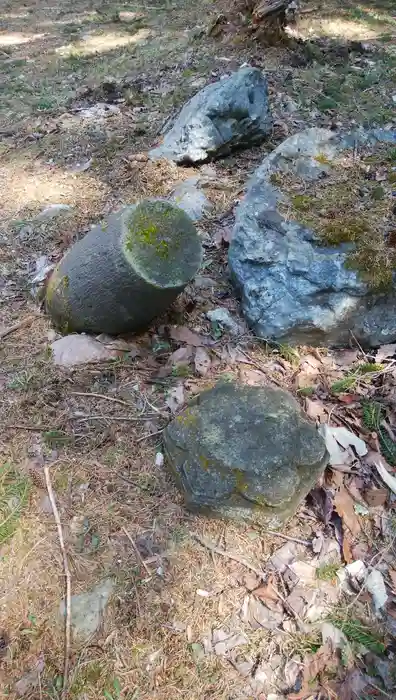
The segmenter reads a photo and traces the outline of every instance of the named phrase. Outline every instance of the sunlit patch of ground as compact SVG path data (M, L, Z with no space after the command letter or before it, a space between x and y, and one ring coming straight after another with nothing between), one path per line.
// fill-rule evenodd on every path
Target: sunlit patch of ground
M310 39L320 37L338 38L345 41L362 40L368 40L377 38L382 32L380 28L376 29L360 21L339 17L341 18L313 18L312 20L306 19L299 22L298 28L300 37Z
M56 51L62 56L72 56L76 54L83 56L99 53L98 54L146 41L150 35L150 29L141 29L132 35L126 35L114 32L95 34L87 36L81 41L61 47Z
M46 36L43 34L35 34L31 35L19 33L18 32L6 33L0 32L0 47L7 47L16 46L29 43L43 38Z

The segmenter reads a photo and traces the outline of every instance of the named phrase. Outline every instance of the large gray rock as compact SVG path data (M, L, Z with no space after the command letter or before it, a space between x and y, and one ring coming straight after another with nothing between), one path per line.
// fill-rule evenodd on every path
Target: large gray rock
M295 399L287 392L269 387L244 386L232 383L220 383L213 388L203 393L168 425L164 433L164 442L168 464L184 497L188 508L213 516L244 520L279 527L284 521L293 516L300 501L304 498L326 466L327 454L324 442L313 424L307 421Z
M267 80L259 69L250 67L241 69L230 76L207 86L195 95L183 108L170 130L164 137L161 145L148 153L151 159L167 158L178 163L196 163L228 154L232 149L249 146L262 141L272 129L272 120L269 107L268 89Z
M248 184L246 195L236 210L236 221L229 251L229 261L232 278L241 296L243 311L249 324L258 336L287 343L342 345L348 342L352 333L363 346L376 346L396 340L396 299L393 287L388 293L378 293L365 283L359 273L345 266L346 257L350 253L351 245L324 246L319 244L315 232L284 216L279 211L279 202L288 203L287 197L276 185L276 173L288 173L308 182L325 176L333 159L347 148L361 145L370 146L384 141L396 143L396 132L383 131L359 132L343 138L326 129L312 128L289 138L270 154L256 171Z

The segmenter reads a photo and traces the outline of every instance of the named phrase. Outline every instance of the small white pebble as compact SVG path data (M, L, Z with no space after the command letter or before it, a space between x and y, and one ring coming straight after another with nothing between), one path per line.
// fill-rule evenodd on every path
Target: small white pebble
M155 458L155 466L159 468L160 468L163 466L164 462L164 456L162 452L157 452Z
M207 591L202 589L197 589L196 592L197 595L203 597L210 597L211 594Z

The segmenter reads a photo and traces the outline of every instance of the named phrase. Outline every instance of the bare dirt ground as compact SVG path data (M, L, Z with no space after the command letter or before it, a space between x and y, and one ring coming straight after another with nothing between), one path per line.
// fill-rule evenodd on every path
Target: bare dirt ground
M72 637L66 697L72 700L227 700L268 697L251 683L260 664L279 656L296 662L298 672L307 667L307 654L322 649L317 629L301 630L298 615L282 604L288 592L282 578L270 579L278 592L271 602L288 617L288 631L253 629L238 614L261 579L241 563L200 544L195 535L225 552L239 555L266 574L269 558L286 540L240 525L213 522L185 513L178 493L162 468L160 431L183 402L222 375L257 383L273 382L297 392L312 418L346 426L364 437L374 450L376 436L362 425L361 399L382 396L391 404L394 385L392 351L374 373L358 369L373 360L353 348L340 358L307 349L271 348L245 334L233 339L205 319L205 311L220 305L237 315L238 305L226 276L226 242L234 206L242 195L247 176L272 148L288 135L311 124L344 128L359 125L395 126L396 78L396 16L393 2L306 5L289 43L270 48L245 30L226 27L216 36L208 31L224 8L209 1L187 4L183 0L132 4L30 1L1 3L0 25L1 99L0 126L0 199L1 203L0 302L1 471L0 479L0 697L61 698L64 676L64 623L57 611L65 593L63 561L42 467L48 465L64 534L73 595L91 590L98 582L112 580L113 592L97 633L85 644ZM115 207L147 195L166 194L192 171L134 157L156 143L165 123L197 89L247 62L265 69L268 75L275 122L272 138L261 146L216 163L217 187L206 190L216 209L202 226L205 237L205 264L198 283L189 288L172 311L144 336L119 343L113 360L68 371L55 368L48 348L54 332L30 290L40 255L53 264L76 238ZM314 581L336 588L336 568L354 560L381 561L391 596L396 596L394 498L389 490L369 514L353 507L363 487L372 488L371 466L354 464L346 487L338 471L326 476L345 501L336 507L345 532L338 565L316 561ZM369 595L361 590L352 612L338 603L339 620L359 618L368 626L369 642L358 625L357 642L386 644L390 634L373 614ZM188 351L182 364L171 354L180 346L191 346L168 331L172 324L217 341L209 352L207 372ZM311 542L313 537L330 538L321 514L304 504L287 530L287 536ZM243 655L252 664L243 674L235 654L210 652L203 641L218 629L246 634ZM379 676L358 697L395 697ZM71 207L55 218L40 218L39 213L51 203ZM340 693L325 681L329 697L355 697ZM391 436L395 413L391 411L384 420ZM302 558L312 561L312 547L302 547ZM354 662L344 672L357 668L361 658L354 648ZM269 590L260 597L271 603Z

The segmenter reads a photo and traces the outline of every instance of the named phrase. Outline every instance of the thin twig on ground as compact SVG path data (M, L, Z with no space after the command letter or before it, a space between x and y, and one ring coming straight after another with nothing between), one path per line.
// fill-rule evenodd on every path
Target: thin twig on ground
M132 537L123 525L122 529L125 534L132 545L135 552L136 553L139 560L147 573L150 577L151 579L152 573L146 563L142 557L136 544Z
M389 700L394 700L394 695L391 695L386 692L386 691L375 684L370 680L367 680L367 684L377 691L377 692L381 694L385 697L391 699Z
M65 616L65 631L64 654L64 667L62 691L62 700L66 700L68 682L70 649L71 627L71 577L64 541L62 526L53 490L50 476L49 467L45 465L44 470L45 479L48 495L56 524L58 533L59 543L62 555L65 580L66 595Z
M239 347L239 351L247 358L247 364L249 364L253 366L259 371L266 376L269 380L270 381L277 385L281 387L282 385L278 380L274 378L273 374L269 376L262 365L254 360L251 356Z
M285 540L303 545L307 547L311 547L312 546L312 542L310 541L292 537L293 536L288 536L280 532L275 531L271 530L262 530L260 531L267 534L271 534L272 536L279 537Z
M124 416L120 416L105 414L100 414L96 415L88 415L79 417L75 417L77 422L83 422L93 420L110 420L124 422L138 422L147 420L151 418L157 417L157 414L146 414L145 416L133 417Z
M136 444L141 442L145 440L158 435L162 433L164 429L160 429L160 430L145 435L136 440Z
M32 316L27 318L26 318L2 330L0 330L0 340L11 334L16 331L32 322L34 317Z
M5 425L6 429L14 429L30 431L37 432L46 432L54 429L47 426L35 426L20 424L7 424L9 425Z
M259 569L242 557L236 554L229 553L220 547L218 547L209 541L195 533L191 533L191 537L200 543L204 547L210 551L237 562L246 568L252 571L260 578L264 581L266 580L266 576L265 572Z
M72 391L71 395L84 397L90 397L97 398L116 403L129 407L134 405L123 400L116 397L111 397L103 394L91 392L78 392Z

